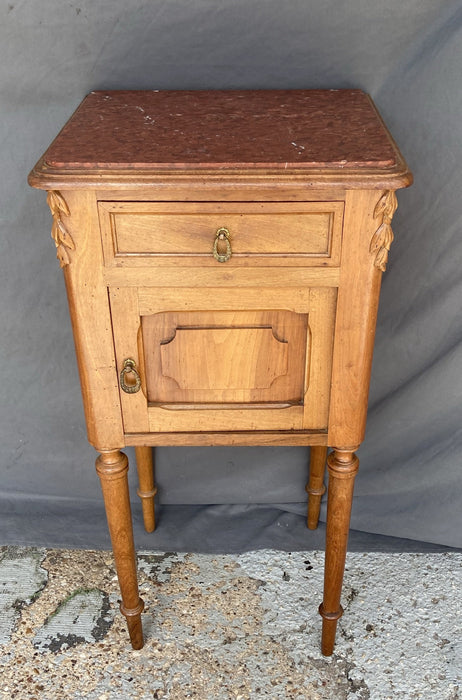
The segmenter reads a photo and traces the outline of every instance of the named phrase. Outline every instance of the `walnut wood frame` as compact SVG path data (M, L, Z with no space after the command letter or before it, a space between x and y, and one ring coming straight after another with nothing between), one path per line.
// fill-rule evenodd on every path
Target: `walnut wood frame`
M394 161L339 168L326 160L322 163L275 164L205 167L203 163L124 169L98 163L81 166L51 163L45 154L30 175L30 185L50 191L48 198L53 217L53 237L65 278L90 443L101 453L97 460L122 596L121 612L126 616L133 648L142 647L141 616L143 605L138 592L127 474L128 460L120 451L124 446L135 446L144 521L147 532L155 529L154 499L156 494L151 445L311 445L307 526L313 530L318 523L328 445L333 450L327 459L329 478L324 598L319 610L323 619L322 652L327 656L333 651L337 622L343 612L340 603L354 481L359 466L355 452L364 436L374 335L381 280L392 240L391 219L396 208L395 190L411 184L411 174L371 103L368 118L381 135L384 151L394 153ZM179 300L205 311L217 288L223 291L221 309L291 309L293 313L308 314L311 338L309 365L311 394L305 393L303 405L273 411L271 420L268 408L218 408L212 411L197 407L204 427L174 411L172 419L156 422L162 407L147 413L146 370L140 346L140 318L144 314L177 309ZM318 258L279 254L273 237L268 256L241 257L222 264L208 257L203 265L192 255L169 263L164 256L155 263L150 236L140 219L135 218L145 250L137 248L136 230L124 223L123 239L137 255L118 259L110 220L111 212L158 212L165 207L171 216L183 207L188 214L205 212L213 224L223 225L215 213L226 210L250 212L257 204L271 214L289 212L293 226L297 202L302 212L333 211L325 252ZM142 391L130 394L120 391L119 378L124 358L136 356ZM208 417L223 415L218 430ZM176 226L174 237L184 235ZM162 245L169 252L169 238ZM210 92L210 104L217 98Z

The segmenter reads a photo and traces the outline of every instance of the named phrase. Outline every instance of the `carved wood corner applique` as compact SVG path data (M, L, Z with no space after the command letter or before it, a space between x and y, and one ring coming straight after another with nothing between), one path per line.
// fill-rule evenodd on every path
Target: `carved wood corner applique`
M55 243L57 250L57 257L60 263L60 267L62 268L69 264L70 260L68 250L75 250L75 245L73 240L66 228L61 218L63 214L69 216L70 212L66 203L59 191L48 191L47 202L49 206L53 217L53 221L51 235Z
M394 191L387 191L381 197L377 203L374 210L374 218L382 217L382 223L374 234L370 244L370 252L376 254L374 263L376 267L383 272L386 270L386 266L388 259L388 253L394 238L393 232L391 226L391 221L398 205L396 195Z

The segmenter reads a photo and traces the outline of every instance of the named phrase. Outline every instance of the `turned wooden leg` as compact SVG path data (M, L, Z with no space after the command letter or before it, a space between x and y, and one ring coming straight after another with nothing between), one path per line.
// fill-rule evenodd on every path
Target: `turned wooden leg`
M96 469L101 481L109 530L111 538L117 573L122 597L120 608L122 614L126 617L130 639L133 649L141 649L144 643L141 619L141 613L144 607L143 601L139 596L131 514L127 476L128 468L128 460L126 455L117 450L112 451L102 451L96 462Z
M319 611L323 619L321 648L324 655L328 656L332 654L334 646L337 623L343 612L340 602L347 547L354 481L359 465L359 460L352 450L334 449L327 459L329 476L327 514L326 548L325 561L324 590L323 602L320 606Z
M308 494L308 504L307 527L310 529L316 529L318 525L322 495L325 493L326 489L324 482L324 478L327 455L327 447L323 446L312 446L310 449L310 456L309 479L305 489Z
M152 449L154 448L142 446L143 447L135 447L135 451L139 485L137 493L141 500L142 504L144 527L147 532L153 532L156 526L155 517L155 503L154 499L157 492L154 480L153 460Z

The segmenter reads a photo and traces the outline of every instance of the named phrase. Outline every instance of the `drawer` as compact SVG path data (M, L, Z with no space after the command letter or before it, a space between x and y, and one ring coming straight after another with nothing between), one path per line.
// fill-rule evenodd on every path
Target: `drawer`
M185 265L223 267L247 266L264 265L289 266L338 265L343 217L343 202L180 202L137 202L99 201L99 210L105 262L105 266Z

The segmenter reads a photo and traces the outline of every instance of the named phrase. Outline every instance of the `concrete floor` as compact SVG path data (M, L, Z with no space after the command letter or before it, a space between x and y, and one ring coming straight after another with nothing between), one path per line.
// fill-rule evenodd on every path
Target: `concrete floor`
M118 587L110 552L16 547L0 548L0 695L1 699L143 700L159 698L237 700L268 698L355 700L409 698L452 700L458 699L462 684L461 553L377 553L352 552L348 556L343 599L345 614L340 622L335 654L327 660L319 652L320 622L317 607L322 595L323 555L322 551L288 552L265 550L223 555L142 552L139 556L140 587L146 606L144 617L146 645L136 653L129 648L124 622L117 611Z

